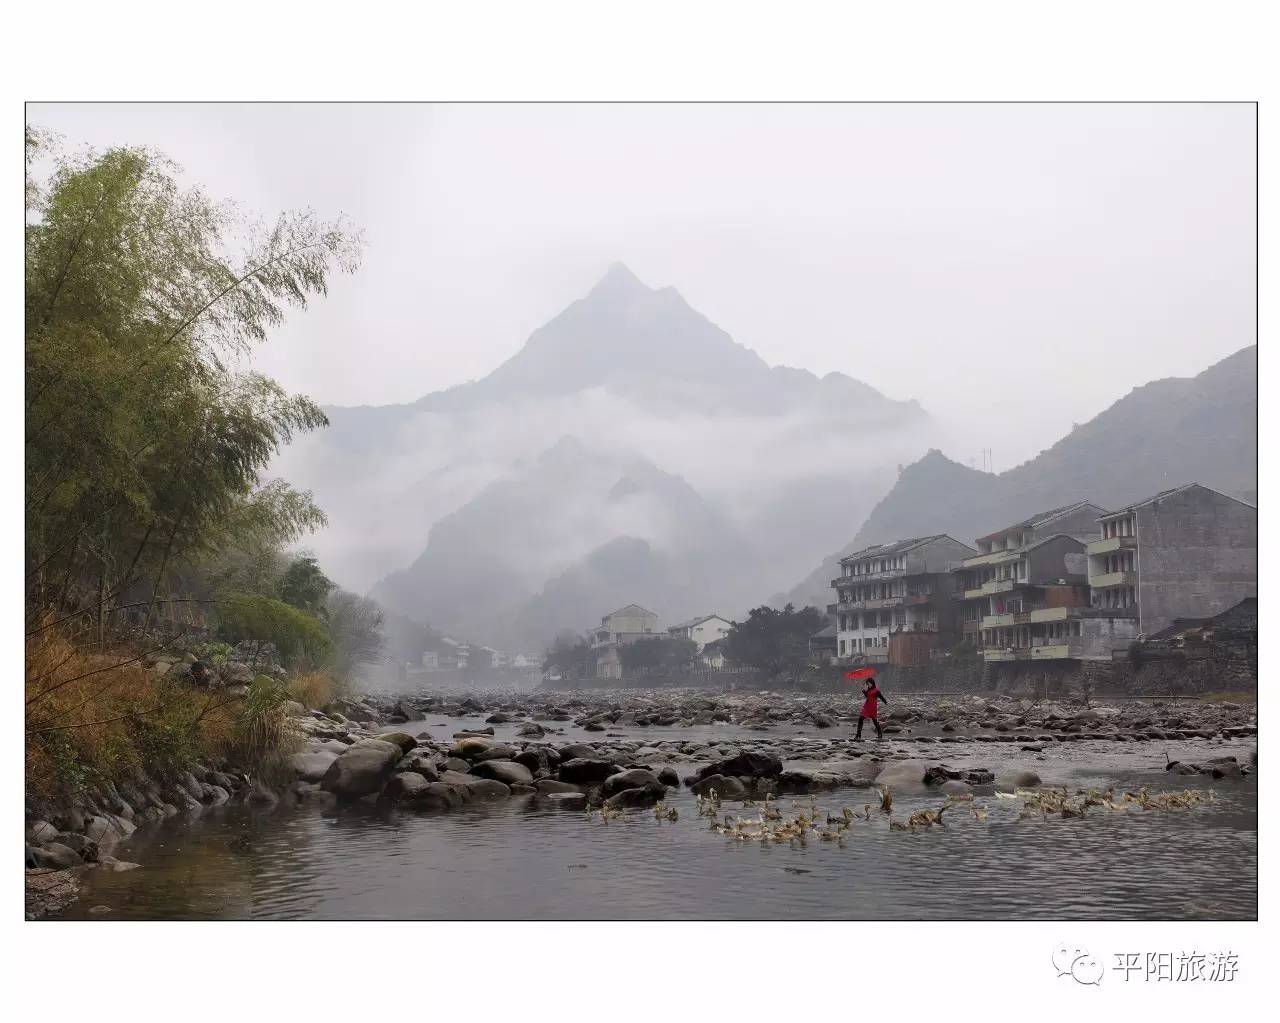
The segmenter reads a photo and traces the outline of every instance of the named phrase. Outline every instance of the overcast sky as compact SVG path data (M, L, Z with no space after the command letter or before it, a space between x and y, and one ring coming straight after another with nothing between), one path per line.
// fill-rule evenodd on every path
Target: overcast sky
M1192 374L1255 340L1255 108L1247 105L169 105L32 105L28 119L63 134L68 145L148 144L165 151L212 194L265 213L307 205L324 214L345 213L364 229L368 245L363 268L259 350L255 363L290 387L332 404L403 402L486 373L518 349L530 332L588 289L618 259L653 286L673 285L698 309L770 363L849 373L896 398L915 397L953 432L950 454L965 461L991 446L998 471L1031 456L1138 385L1160 376Z

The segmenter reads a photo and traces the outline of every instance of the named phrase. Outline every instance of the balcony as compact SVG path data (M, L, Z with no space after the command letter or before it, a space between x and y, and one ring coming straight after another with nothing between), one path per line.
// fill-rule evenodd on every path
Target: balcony
M838 603L837 611L875 610L908 606L921 606L929 604L933 599L933 594L910 594L902 596L851 601Z
M831 586L849 585L862 582L879 581L894 578L901 578L908 574L907 569L896 569L870 573L861 573L849 575L843 575L833 580Z
M1071 638L1038 645L1011 648L991 647L984 648L982 652L985 662L1042 661L1061 659L1080 659L1084 653L1084 644L1080 638Z
M982 598L985 595L981 586L973 589L967 589L962 592L962 599L967 600L973 600Z
M1021 553L1019 549L997 551L982 555L975 556L964 560L958 563L958 568L965 569L996 565L1014 561L1021 557Z
M1022 612L983 616L981 623L983 629L1050 622L1064 621L1069 618L1081 616L1081 612L1090 612L1088 608L1051 607L1026 610Z
M999 579L989 581L982 586L979 595L985 596L1012 591L1020 585L1019 581L1012 579Z
M1089 576L1089 586L1095 589L1104 589L1119 586L1137 586L1138 579L1136 571L1121 571Z
M1103 555L1122 550L1137 549L1137 536L1121 536L1093 541L1086 545L1086 555Z

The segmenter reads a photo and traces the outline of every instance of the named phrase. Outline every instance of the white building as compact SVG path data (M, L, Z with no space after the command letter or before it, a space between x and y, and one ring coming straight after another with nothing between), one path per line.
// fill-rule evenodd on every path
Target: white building
M734 623L718 615L713 614L694 618L668 628L667 633L674 637L690 639L696 644L698 654L702 653L707 644L726 638Z
M596 678L620 678L622 674L622 665L618 648L643 639L656 638L662 634L659 615L635 604L631 604L602 617L600 625L590 631L590 647L596 658Z
M940 641L946 646L952 641L957 619L950 565L976 553L972 548L944 534L869 547L840 559L841 575L830 583L837 592L837 656L842 659L880 663L912 663L919 655L915 648L936 647ZM910 644L901 640L901 657L896 657L892 645L894 635L931 638L927 643L914 638Z

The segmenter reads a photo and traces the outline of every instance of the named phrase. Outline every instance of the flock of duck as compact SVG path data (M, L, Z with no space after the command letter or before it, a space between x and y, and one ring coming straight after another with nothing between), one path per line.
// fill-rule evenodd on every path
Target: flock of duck
M817 795L811 795L807 804L788 814L767 793L760 802L749 798L740 801L743 812L736 816L727 812L717 791L711 788L706 795L696 795L697 816L711 819L707 830L741 842L786 843L803 848L810 839L837 843L842 848L856 821L873 821L873 803L864 803L861 813L846 806L836 815L819 809ZM997 802L1013 801L1021 803L1018 819L1083 818L1089 809L1097 806L1108 812L1124 812L1136 809L1177 811L1216 801L1213 791L1187 789L1180 792L1151 793L1146 786L1118 793L1115 787L1068 790L1063 787L994 792ZM879 810L891 832L908 832L945 826L944 815L958 813L982 822L988 819L988 807L978 803L972 793L949 794L942 805L918 810L902 821L894 816L892 788L878 787ZM586 809L589 820L598 813L603 824L626 816L625 810L604 805ZM660 801L652 811L658 821L678 821L679 810Z

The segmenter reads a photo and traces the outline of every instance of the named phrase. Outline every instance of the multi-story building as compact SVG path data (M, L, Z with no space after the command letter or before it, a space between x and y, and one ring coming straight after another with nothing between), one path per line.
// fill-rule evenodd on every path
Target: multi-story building
M1099 516L1100 537L1087 544L1088 576L1094 608L1125 614L1133 621L1135 632L1149 637L1169 627L1176 619L1210 617L1226 611L1244 599L1257 596L1257 508L1194 482Z
M956 590L962 602L961 629L963 638L982 648L989 627L982 624L985 619L1049 607L1088 605L1083 543L1097 534L1097 517L1106 511L1085 500L1034 515L975 540L979 553L952 566L957 578Z
M837 657L847 660L908 665L926 662L934 650L953 644L958 636L958 609L953 597L954 579L950 571L951 564L976 552L948 535L942 534L865 548L840 560L842 574L830 583L837 592Z
M674 637L691 639L696 645L698 653L702 653L707 644L725 638L733 626L733 622L714 614L697 617L667 628L668 634Z
M622 674L622 662L618 651L620 647L643 639L655 638L662 635L659 615L635 604L631 604L602 617L600 626L591 630L589 644L596 661L596 678L620 678Z

